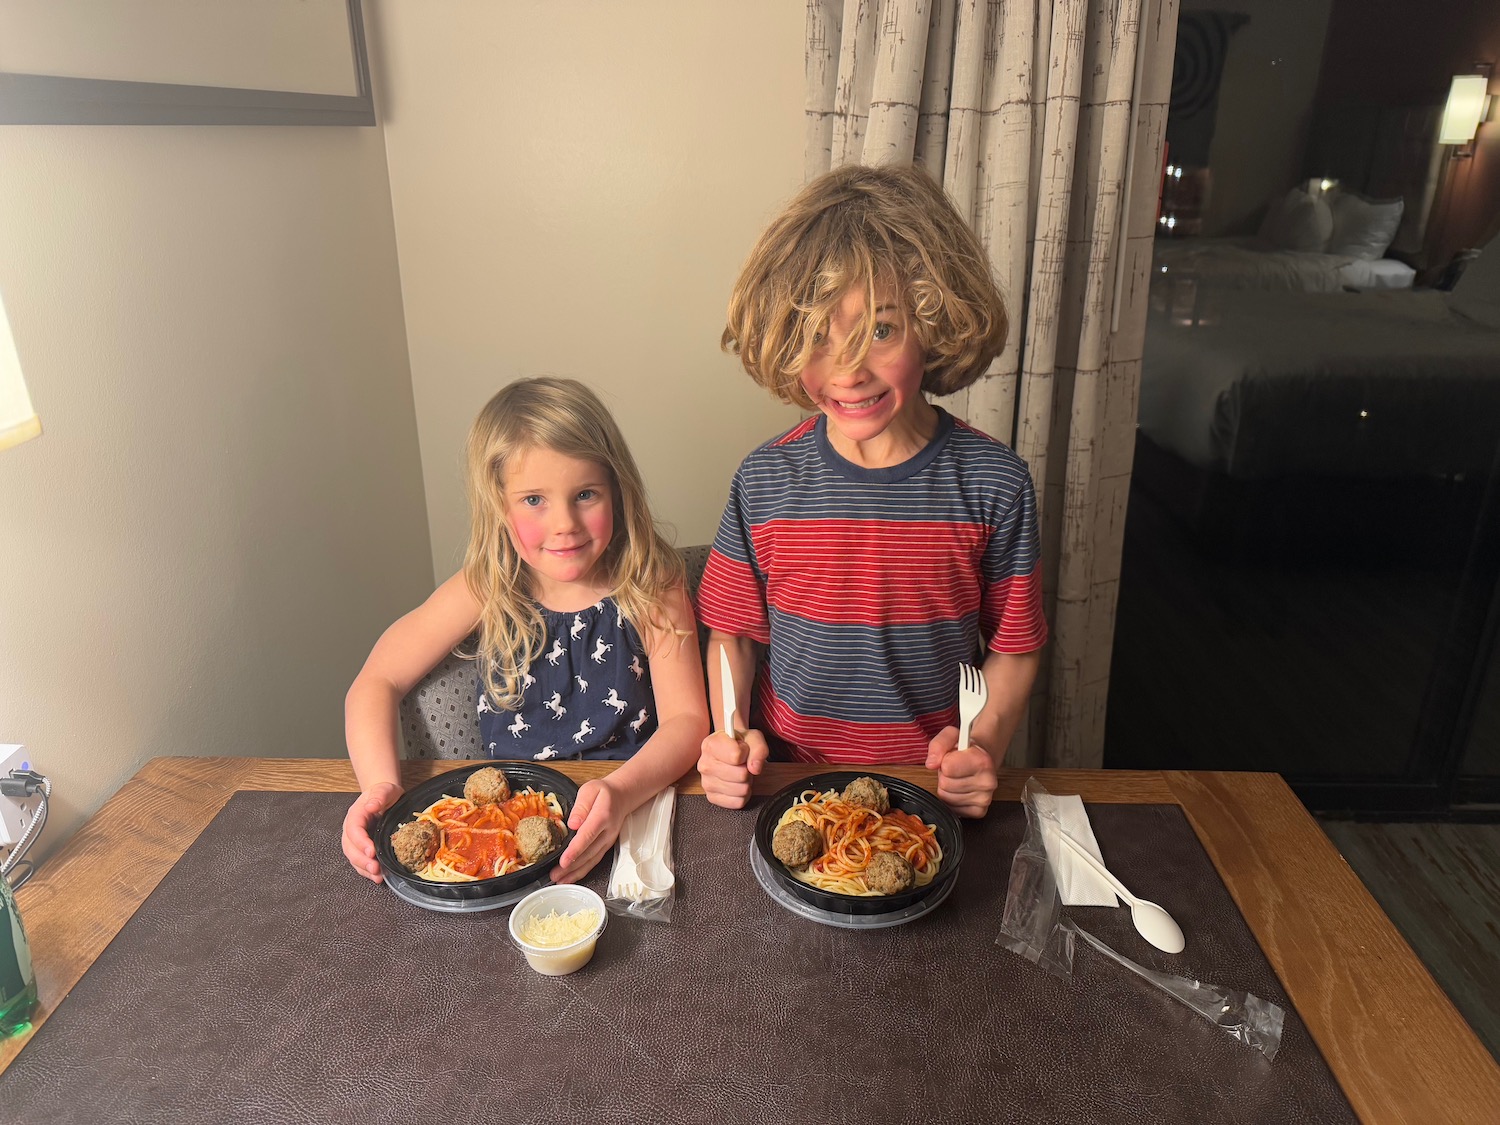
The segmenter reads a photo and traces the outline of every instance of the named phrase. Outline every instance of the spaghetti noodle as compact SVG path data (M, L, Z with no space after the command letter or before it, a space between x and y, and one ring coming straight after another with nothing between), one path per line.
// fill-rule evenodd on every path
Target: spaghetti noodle
M499 803L478 804L463 797L444 796L417 814L416 820L434 824L440 832L439 842L429 861L413 873L424 879L440 882L466 882L506 875L530 865L520 854L515 828L527 817L542 817L553 823L555 836L560 840L567 831L557 796L528 788Z
M881 893L871 888L865 877L872 860L881 853L893 853L905 859L912 867L917 888L931 882L940 869L943 853L936 836L936 829L911 813L896 809L881 813L843 799L836 791L805 790L777 821L776 829L798 820L819 832L824 844L824 852L805 866L788 867L797 879L828 892L854 896L873 896Z

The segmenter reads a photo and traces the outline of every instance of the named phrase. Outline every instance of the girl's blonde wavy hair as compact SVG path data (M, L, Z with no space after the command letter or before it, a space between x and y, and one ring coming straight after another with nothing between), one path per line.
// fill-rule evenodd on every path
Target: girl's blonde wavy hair
M844 294L857 287L866 294L869 309L874 310L878 288L893 287L925 353L923 392L948 395L974 382L1003 347L1007 332L1007 314L980 241L938 185L916 165L866 166L848 165L825 174L806 185L759 237L733 288L721 345L738 357L751 377L786 401L814 409L799 379ZM851 336L844 362L862 363L870 348L876 323L868 314Z
M651 515L639 471L613 418L598 397L582 383L569 379L545 377L519 380L506 386L486 404L471 427L467 444L467 484L471 516L471 531L463 567L467 587L481 608L474 653L482 685L496 707L511 711L521 702L521 676L542 651L546 634L527 568L515 550L505 519L504 484L506 467L519 453L538 448L603 465L609 472L614 494L614 534L600 561L616 604L649 646L652 634L669 637L678 634L664 608L668 592L685 584L685 569L680 554L667 543Z

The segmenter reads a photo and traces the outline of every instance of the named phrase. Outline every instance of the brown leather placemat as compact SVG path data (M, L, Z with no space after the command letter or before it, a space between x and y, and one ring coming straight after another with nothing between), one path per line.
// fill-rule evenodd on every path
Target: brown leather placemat
M1090 818L1111 867L1127 885L1167 906L1188 936L1188 953L1169 959L1136 937L1125 909L1071 908L1073 918L1131 959L1257 994L1289 1008L1281 1052L1272 1063L1079 942L1072 981L1060 981L994 944L1012 855L1025 825L1019 804L999 805L984 822L966 824L964 864L952 896L931 914L898 928L857 932L797 919L762 892L747 864L755 811L726 812L697 797L680 799L675 844L680 893L670 925L612 917L593 961L577 975L548 979L532 973L507 939L507 910L458 917L422 910L352 873L337 843L348 794L237 793L182 858L0 1078L0 1119L9 1122L585 1122L1056 1122L1353 1121L1355 1117L1179 809L1168 806L1089 805ZM607 864L588 881L602 891Z

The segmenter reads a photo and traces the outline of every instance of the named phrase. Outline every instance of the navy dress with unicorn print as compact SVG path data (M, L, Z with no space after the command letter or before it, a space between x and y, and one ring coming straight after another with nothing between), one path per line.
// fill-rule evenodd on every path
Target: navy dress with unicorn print
M547 632L543 649L524 676L522 700L517 710L499 711L480 689L477 693L478 726L486 756L499 759L623 759L631 757L655 731L657 725L649 666L641 637L609 597L576 613L560 613L538 606Z

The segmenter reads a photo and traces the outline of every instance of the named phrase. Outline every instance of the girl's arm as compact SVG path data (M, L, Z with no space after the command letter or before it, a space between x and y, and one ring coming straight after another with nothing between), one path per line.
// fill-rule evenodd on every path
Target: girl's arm
M443 583L423 604L391 625L377 642L346 695L345 708L347 750L362 792L346 815L343 828L343 852L357 871L379 883L381 875L368 827L373 819L391 805L402 792L398 764L400 701L478 625L479 607L460 572Z
M552 878L562 882L575 882L584 877L615 842L625 817L691 769L708 728L708 714L693 612L686 590L680 586L668 596L662 612L671 629L648 627L642 630L648 654L658 723L657 730L641 748L607 777L584 783L568 820L576 834L561 858Z

